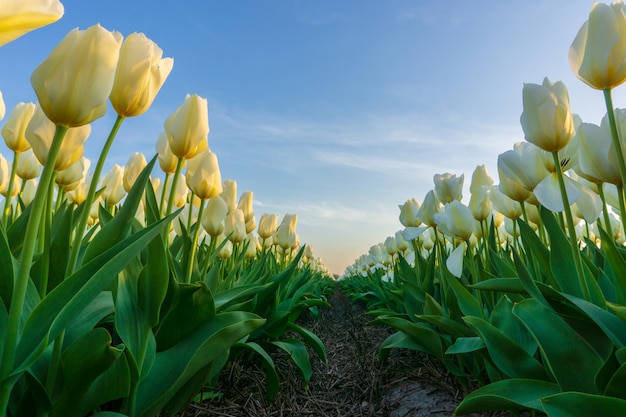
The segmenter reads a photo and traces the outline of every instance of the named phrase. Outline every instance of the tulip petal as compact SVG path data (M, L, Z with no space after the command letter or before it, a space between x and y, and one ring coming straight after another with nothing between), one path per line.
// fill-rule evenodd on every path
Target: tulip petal
M545 207L554 212L560 212L564 210L563 202L560 193L560 189L556 173L552 173L539 183L535 189L534 193L538 201ZM568 199L570 205L574 203L580 197L580 193L571 178L564 176L565 187Z
M465 241L455 248L453 252L449 256L446 261L446 265L448 269L456 278L460 278L462 275L464 254L466 246Z
M404 239L408 242L413 240L417 238L427 230L427 226L421 226L417 227L407 227L402 231L402 235Z

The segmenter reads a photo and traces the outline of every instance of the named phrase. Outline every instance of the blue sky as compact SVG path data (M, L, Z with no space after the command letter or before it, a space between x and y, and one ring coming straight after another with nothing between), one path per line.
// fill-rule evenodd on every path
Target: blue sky
M594 2L585 0L532 0L523 2L461 1L437 2L399 0L231 1L62 0L66 13L59 22L30 33L0 49L0 86L8 110L20 101L36 101L29 80L30 74L69 30L99 24L122 33L143 32L175 60L173 70L151 109L145 115L125 121L113 147L107 164L125 164L130 154L138 150L150 158L165 118L181 104L187 92L209 98L210 147L218 155L223 179L236 179L239 192L253 190L257 219L263 213L299 213L298 231L302 242L310 243L332 272L340 273L370 247L400 229L398 205L410 198L421 200L433 186L432 177L437 173L466 174L466 190L475 166L485 164L497 183L496 157L524 138L519 122L523 83L541 83L544 77L566 82L573 109L587 122L599 123L605 112L602 94L587 87L572 74L567 58L568 49ZM115 115L112 111L93 125L93 132L87 143L86 155L95 161ZM615 106L626 107L623 87L614 91Z

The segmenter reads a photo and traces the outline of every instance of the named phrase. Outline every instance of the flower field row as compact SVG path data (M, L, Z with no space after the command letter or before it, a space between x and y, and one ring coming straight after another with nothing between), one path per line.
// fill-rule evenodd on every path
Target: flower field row
M217 155L209 149L207 99L191 94L166 120L153 157L133 153L124 167L115 164L107 174L102 172L111 146L127 118L139 116L149 108L173 67L173 58L163 58L161 49L143 34L122 35L97 25L84 30L73 29L34 71L30 79L39 103L17 103L8 115L0 132L12 155L0 157L0 192L3 196L0 231L0 416L149 416L174 414L194 399L202 402L229 360L257 360L263 364L267 377L267 394L271 399L278 391L279 378L271 354L279 349L288 353L306 383L312 375L308 348L325 361L325 346L315 334L295 322L301 314L325 304L332 282L322 262L314 256L310 245L302 245L296 229L298 214L262 214L257 224L251 190L238 195L236 180L222 180ZM5 1L0 12L0 46L29 31L60 19L64 8L57 0ZM90 123L104 115L109 101L118 116L94 166L83 156L84 144L91 134ZM0 95L0 119L5 117L5 106Z
M482 166L477 167L471 178L469 203L462 203L463 175L434 175L434 187L422 200L410 199L400 207L400 221L404 228L360 257L346 271L340 284L353 300L365 301L375 324L390 326L397 331L380 346L380 357L385 358L391 349L401 348L417 350L435 356L466 389L468 394L455 411L456 416L484 410L509 410L516 415L524 409L554 417L626 416L626 233L624 184L626 179L626 110L613 108L612 90L626 80L626 7L620 0L609 5L596 3L569 49L569 62L579 79L603 93L608 111L599 125L584 122L571 112L567 88L560 82L524 85L521 124L526 140L498 156L498 185ZM482 386L470 393L471 381L478 381Z

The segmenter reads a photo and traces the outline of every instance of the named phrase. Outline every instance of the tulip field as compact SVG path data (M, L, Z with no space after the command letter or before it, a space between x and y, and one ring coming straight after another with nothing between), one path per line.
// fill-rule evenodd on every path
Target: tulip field
M569 49L569 63L577 77L604 97L607 115L597 124L580 120L571 107L566 86L561 81L523 85L521 125L525 139L498 156L498 184L482 164L472 172L469 201L463 202L464 174L434 174L433 187L420 201L412 197L398 208L402 228L354 261L341 277L332 276L297 232L298 214L255 213L252 191L238 192L236 180L222 178L217 154L210 150L207 99L191 94L164 121L152 155L131 154L126 164L103 172L111 144L124 133L124 120L140 116L150 107L174 64L146 34L123 35L98 26L71 31L36 69L28 69L38 103L16 103L8 112L0 95L1 134L11 153L0 156L0 329L0 416L119 416L140 417L180 415L191 404L211 403L218 396L224 371L256 366L263 370L263 395L270 402L279 396L284 365L295 368L304 386L323 375L312 372L312 361L327 362L327 347L320 336L325 324L314 325L331 308L330 297L348 296L349 302L366 309L370 325L390 330L376 349L381 364L398 351L426 354L463 390L454 415L496 411L549 417L626 416L626 195L626 111L614 105L611 92L626 80L626 6L619 0L611 5L596 3ZM10 1L0 8L0 47L27 32L59 20L64 8L57 0ZM91 133L90 123L104 115L110 104L117 115L95 164L84 158L84 145Z

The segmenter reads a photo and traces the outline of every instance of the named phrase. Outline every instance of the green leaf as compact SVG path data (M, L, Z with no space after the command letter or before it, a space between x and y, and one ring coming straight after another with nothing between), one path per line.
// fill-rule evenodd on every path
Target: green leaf
M549 417L572 417L591 416L614 417L622 417L626 415L626 401L621 399L578 392L565 392L555 395L547 396L541 400L543 408Z
M111 220L107 222L91 241L85 252L82 262L86 263L93 259L127 237L130 232L137 210L142 198L144 191L149 180L150 173L157 159L156 155L141 172L130 191L127 195L121 208Z
M535 354L537 349L537 344L528 331L512 312L513 303L508 296L502 296L491 313L489 322L499 330L511 339L531 356Z
M305 346L299 339L290 338L279 341L270 342L276 346L287 352L300 371L306 387L308 384L312 375L312 370L310 360Z
M54 397L53 406L51 417L79 417L96 408L102 404L92 402L93 397L86 395L90 387L98 377L111 367L122 355L123 350L110 346L111 338L108 332L102 328L97 328L85 334L63 352L61 362L62 382L62 389L60 394ZM129 387L128 383L124 384L123 380L128 380L129 374L119 373L116 383ZM118 393L114 384L108 389L112 390L113 400Z
M484 317L484 312L482 306L478 301L456 277L449 273L444 273L450 287L456 296L459 308L464 315L471 316Z
M381 322L395 329L403 332L415 342L419 346L421 351L432 355L442 360L444 349L441 338L435 331L425 325L414 323L408 320L396 317L380 316L374 322Z
M306 342L321 359L325 362L327 362L327 358L325 346L321 340L316 334L309 330L294 323L289 323L288 327L294 330L301 335Z
M546 276L550 284L555 285L556 284L555 279L550 266L550 251L532 228L524 221L520 218L518 218L517 222L519 226L520 235L523 242L523 246L537 264L539 268ZM539 281L544 282L543 277L534 277Z
M455 354L471 353L486 348L486 346L482 338L478 337L460 337L444 352L448 355Z
M153 367L150 371L140 382L137 388L137 399L136 414L144 417L156 415L181 388L202 369L223 355L238 341L263 324L265 320L252 313L240 312L227 312L217 314L198 326L193 332L171 348L165 351L157 353Z
M527 299L513 306L513 312L525 325L538 343L546 367L551 373L564 391L570 390L595 393L595 376L602 364L600 356L560 317L554 311L543 306L535 299ZM572 364L579 364L573 367Z
M530 354L497 328L481 318L468 316L463 318L466 323L478 333L483 340L491 358L496 366L505 374L512 378L523 378L537 380L549 380L550 378L541 364Z
M239 343L235 346L237 347L251 350L260 356L264 366L266 382L266 395L269 400L273 400L277 395L279 391L279 377L276 370L274 362L270 355L257 343L253 342L247 342L245 343Z
M526 409L544 411L539 399L562 392L557 384L544 381L531 380L527 379L507 379L501 381L495 382L477 389L466 396L455 410L454 415L463 415L485 411L498 410L505 410L518 411Z
M49 340L55 339L81 312L102 291L108 288L121 270L169 223L169 217L129 237L95 258L66 279L42 300L35 308L26 321L18 347L15 360L16 367L14 372L20 372L31 364L47 345Z
M10 308L11 300L13 292L14 280L14 262L16 262L13 257L11 252L4 227L0 224L0 271L2 271L2 277L0 280L0 298L7 310Z
M601 240L601 246L604 253L613 270L617 272L615 275L614 283L617 294L617 300L623 304L626 300L626 277L624 277L623 271L626 271L626 261L622 255L620 254L614 241L602 228L598 228L600 232ZM622 270L622 274L618 272Z

